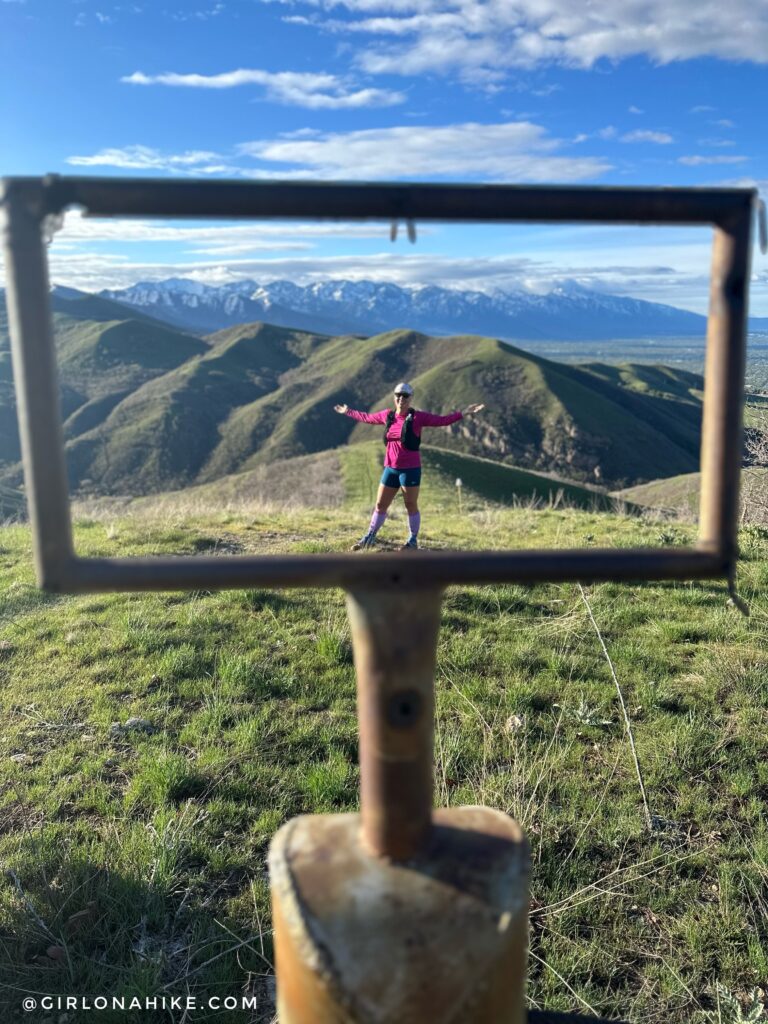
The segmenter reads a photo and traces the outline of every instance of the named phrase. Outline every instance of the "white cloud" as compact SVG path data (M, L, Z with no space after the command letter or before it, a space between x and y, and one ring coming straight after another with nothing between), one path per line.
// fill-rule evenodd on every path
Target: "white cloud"
M691 155L679 157L677 162L687 166L716 165L735 164L742 163L748 160L747 156L725 155Z
M580 133L576 135L572 141L575 143L581 143L596 138L603 140L610 140L616 136L617 132L614 126L609 125L592 133Z
M186 176L221 176L252 179L329 179L356 180L437 178L519 182L575 182L598 178L612 167L603 158L562 155L566 142L550 137L542 127L525 120L492 124L467 123L442 126L404 126L339 133L323 133L314 129L303 129L270 139L247 142L237 146L235 156L206 151L188 151L173 155L142 145L103 149L94 154L69 156L66 162L76 166L102 166ZM610 137L615 130L606 128L597 134L604 138Z
M194 11L182 11L172 12L171 17L176 21L188 21L192 20L205 21L218 16L224 12L225 8L225 4L221 3L217 3L211 8Z
M768 62L768 8L765 3L736 0L729 5L703 0L693 9L689 0L636 0L632 3L617 3L611 0L518 0L381 0L314 0L310 6L335 12L345 7L349 17L312 20L335 33L352 33L370 36L373 42L358 53L359 65L372 73L412 74L459 71L463 76L481 69L502 71L551 64L588 68L601 60L618 61L641 54L660 64L708 56L726 60Z
M109 243L132 243L142 245L157 243L172 243L187 251L233 247L239 251L250 249L280 249L297 246L309 247L325 239L382 239L388 236L388 227L381 224L352 222L255 222L218 225L173 222L128 218L98 218L84 217L77 209L66 212L63 229L55 235L52 250L57 251L63 246ZM430 229L426 228L420 233L428 234Z
M731 128L735 127L735 123L729 119L719 119L712 122L715 126L726 128Z
M632 105L628 108L628 112L636 115L640 115L644 113L642 109Z
M674 141L672 136L667 133L647 130L635 130L621 136L621 141L626 143L643 142L648 142L656 144L668 144Z
M692 107L690 113L699 113L714 112L717 108L707 105L699 105Z
M530 88L531 95L541 98L545 98L553 94L562 90L562 86L557 84L550 84L537 88Z
M69 156L66 162L76 166L101 166L191 176L221 176L254 179L377 179L458 178L518 182L574 182L598 178L612 167L603 158L562 155L566 142L550 137L542 127L525 120L492 124L467 123L442 126L404 126L339 133L323 133L314 129L303 129L270 139L251 141L237 146L235 156L206 151L188 151L173 155L142 145L103 149L94 154ZM604 138L610 137L615 130L606 128L597 134Z
M406 97L402 92L371 88L355 89L337 76L325 73L293 72L270 72L260 69L239 69L214 75L167 73L148 75L140 71L121 78L124 83L143 86L159 85L183 88L226 89L247 85L257 85L265 88L269 98L282 103L313 109L339 109L392 106L404 102Z
M163 155L158 150L140 145L133 145L122 149L108 148L89 156L72 156L65 159L68 164L79 166L111 166L125 169L148 170L160 170L170 172L182 172L200 174L206 172L206 165L221 158L215 153L207 151L190 151L175 155ZM214 165L216 173L225 172L226 168L220 165Z
M240 145L240 152L265 163L289 169L273 171L278 176L290 175L350 179L372 179L471 177L482 180L525 182L572 182L598 177L611 168L607 162L598 158L557 155L564 143L548 136L542 127L524 121L495 124L466 123L441 126L406 126L327 134L305 139L260 140Z
M741 178L719 182L724 187L749 188L754 188L763 196L768 195L768 178L760 180L753 177L741 177Z

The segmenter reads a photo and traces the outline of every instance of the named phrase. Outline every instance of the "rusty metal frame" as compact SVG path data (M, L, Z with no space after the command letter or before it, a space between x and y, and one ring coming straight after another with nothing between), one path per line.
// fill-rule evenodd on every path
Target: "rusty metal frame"
M732 575L736 558L747 304L755 189L726 189L550 187L474 185L174 181L50 176L42 178L6 178L2 183L9 316L27 494L39 584L52 591L156 590L258 586L331 586L354 590L370 587L441 587L453 583L627 580L715 578ZM714 229L702 436L700 531L695 548L662 548L385 554L370 559L347 555L200 556L141 559L80 558L74 551L57 383L44 232L49 221L75 205L91 216L138 216L290 219L294 218L426 221L648 223L670 225L712 225Z

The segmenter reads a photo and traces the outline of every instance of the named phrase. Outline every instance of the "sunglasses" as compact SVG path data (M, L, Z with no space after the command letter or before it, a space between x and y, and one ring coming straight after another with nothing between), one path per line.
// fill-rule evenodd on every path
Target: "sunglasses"
M411 396L406 394L400 393L395 393L394 397L397 398L410 398Z

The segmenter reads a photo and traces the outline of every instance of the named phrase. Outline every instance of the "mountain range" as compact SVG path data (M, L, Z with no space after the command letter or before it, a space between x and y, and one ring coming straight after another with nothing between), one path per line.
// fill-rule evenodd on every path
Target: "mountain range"
M216 287L185 279L173 278L163 281L140 282L128 288L102 291L100 295L193 333L208 333L241 323L259 321L322 333L372 335L403 327L435 335L469 333L515 341L556 340L591 340L694 336L705 337L706 317L666 305L600 293L568 280L544 295L521 289L488 294L478 291L449 289L435 286L405 287L390 283L369 281L329 280L303 286L280 280L261 284L247 279ZM754 329L768 329L767 319L753 321Z
M418 406L442 413L475 401L486 403L485 413L429 434L424 442L467 456L488 458L507 466L548 473L580 483L614 487L695 471L698 467L702 378L681 369L646 365L560 364L488 336L460 334L439 338L405 328L366 337L303 331L261 322L242 324L203 337L179 330L106 297L57 293L52 297L70 485L74 491L120 494L148 494L218 480L236 473L364 443L383 455L379 428L359 424L332 411L339 401L367 411L390 405L392 383L405 378L415 384ZM6 326L0 315L0 484L17 488L21 481Z

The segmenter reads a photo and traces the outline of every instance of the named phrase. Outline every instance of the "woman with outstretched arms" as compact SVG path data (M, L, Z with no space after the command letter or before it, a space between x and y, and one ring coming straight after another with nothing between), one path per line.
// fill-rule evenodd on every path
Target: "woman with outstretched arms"
M385 425L386 456L375 507L368 530L354 546L353 550L371 547L376 543L376 535L386 519L388 510L401 487L408 515L409 535L401 549L417 549L420 518L418 499L421 476L420 448L422 428L427 427L447 426L468 415L481 411L485 407L480 404L471 404L463 411L458 411L442 416L410 408L414 389L409 383L401 382L394 390L395 410L384 409L372 414L354 410L345 404L339 404L334 407L336 412L362 422Z

